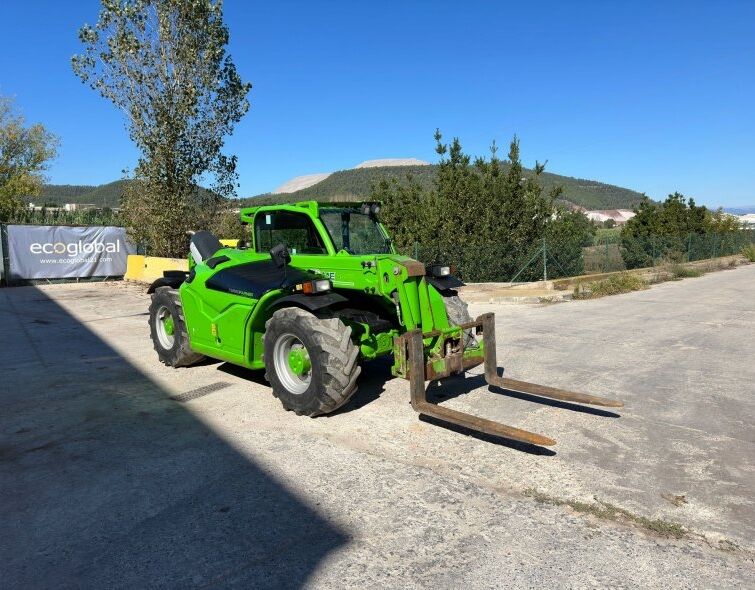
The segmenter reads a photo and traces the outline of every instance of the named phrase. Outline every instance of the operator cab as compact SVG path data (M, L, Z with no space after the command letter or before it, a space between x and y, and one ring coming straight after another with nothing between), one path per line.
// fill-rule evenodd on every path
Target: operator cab
M255 243L257 252L266 252L278 244L285 243L288 247L291 254L318 254L323 255L328 254L327 248L309 216L303 213L281 210L261 213L255 218Z
M376 254L388 254L392 252L390 240L377 221L376 206L348 207L324 205L319 208L319 220L324 227L324 232L318 229L310 216L305 211L277 210L264 211L257 214L254 221L255 243L257 252L265 252L275 245L282 242L287 244L292 255L329 255L327 241L332 242L334 253L343 251L353 255Z

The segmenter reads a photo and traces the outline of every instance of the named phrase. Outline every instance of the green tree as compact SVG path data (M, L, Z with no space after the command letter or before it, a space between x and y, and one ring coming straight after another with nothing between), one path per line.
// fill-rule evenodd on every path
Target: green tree
M44 173L49 163L57 154L58 139L38 123L27 127L23 117L14 111L13 104L9 98L0 97L0 221L9 221L23 209L24 203L23 197L34 197L40 195L44 179Z
M230 34L223 21L221 0L102 0L102 6L96 26L84 25L78 33L85 52L72 58L72 66L76 75L116 105L125 114L130 137L142 153L133 174L135 182L130 184L123 196L123 216L132 235L138 241L146 241L154 254L183 257L186 252L186 230L208 227L222 207L225 198L234 196L237 185L236 157L223 154L224 141L249 108L247 96L252 84L242 81L226 48ZM211 191L199 190L199 182L211 182Z
M734 253L738 247L736 234L740 228L735 218L727 215L721 210L713 212L703 206L697 206L693 198L688 200L683 194L676 192L669 195L663 203L655 203L645 198L635 210L636 215L625 224L621 230L622 256L628 269L651 266L658 260L680 261L685 258L702 258L728 253Z
M414 243L418 244L418 256L425 263L454 263L465 280L508 280L524 265L544 236L548 225L561 222L550 218L554 212L553 202L560 192L558 186L546 194L538 180L545 167L537 162L532 172L525 172L520 159L519 142L516 137L511 141L507 161L499 160L494 142L489 158L477 158L474 162L463 150L459 140L455 139L449 144L443 144L441 133L435 132L436 150L440 158L434 187L424 189L410 177L404 182L382 181L374 185L370 198L384 202L381 216L393 235L396 246L407 254L414 255Z
M426 199L426 193L411 173L407 174L405 182L401 182L395 178L381 180L372 186L369 200L382 202L380 219L390 230L393 243L399 251L414 256L414 244L426 236L425 217L422 210Z
M238 210L232 208L232 205L228 204L224 210L216 217L211 227L212 232L220 238L225 239L247 240L250 239L249 231L241 223Z
M597 227L580 211L570 210L563 208L558 208L546 227L545 237L549 255L556 264L549 267L548 277L581 275L584 271L584 263L583 248L593 245Z

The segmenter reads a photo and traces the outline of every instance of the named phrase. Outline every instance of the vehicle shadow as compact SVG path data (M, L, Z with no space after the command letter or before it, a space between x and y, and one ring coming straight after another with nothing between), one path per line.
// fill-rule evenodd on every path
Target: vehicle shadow
M385 382L394 378L391 372L392 361L390 357L382 357L365 363L362 368L357 391L348 403L328 416L332 416L355 411L377 400L385 390ZM483 433L424 415L418 415L418 420L488 443L539 456L555 456L556 452L548 448ZM483 375L465 375L428 383L428 402L440 403L467 393L486 384ZM584 412L602 416L618 417L618 414L596 409L497 388L490 386L489 390L495 393L503 393L511 397L571 410ZM264 371L246 369L229 363L221 363L217 366L219 371L268 387L269 383L264 378ZM407 402L409 401L409 388L407 380L406 384Z
M471 437L486 443L508 448L527 454L539 456L553 456L557 455L556 451L549 448L505 438L480 432L454 424L443 421L433 417L423 415L419 415L419 420L463 435Z
M216 361L212 359L206 359L207 364L217 364L217 370L226 374L236 377L261 385L269 387L269 384L264 377L264 370L257 370L251 369L230 363L221 361Z
M385 389L385 383L389 380L394 378L391 371L392 360L388 357L376 359L365 364L360 378L358 391L348 403L334 414L345 413L356 410L378 399ZM423 415L416 415L420 421L480 440L487 443L501 446L534 455L551 456L557 454L552 450L541 446L524 443L480 432L446 422L436 418ZM464 386L459 385L466 380L451 379L443 380L441 388L437 386L440 382L429 383L428 400L435 404L468 392L480 385L466 381ZM406 401L409 402L409 384L406 380ZM446 390L446 386L450 387L449 393L445 396L442 392ZM468 388L463 391L462 387Z
M301 588L327 555L348 543L349 535L243 454L190 411L188 405L171 399L169 392L137 368L45 292L34 287L0 289L0 303L4 329L0 338L0 498L0 568L4 588L202 587Z
M391 372L392 361L390 357L382 357L364 363L358 381L358 388L356 392L349 401L332 415L354 411L359 409L377 400L385 390L385 383L389 380L394 378Z
M437 397L437 401L448 400L480 387L487 387L488 391L500 395L561 409L603 417L612 418L620 418L621 414L596 407L547 398L540 396L507 389L487 384L484 375L467 373L462 378L461 376L447 380L449 384L454 384L433 394Z

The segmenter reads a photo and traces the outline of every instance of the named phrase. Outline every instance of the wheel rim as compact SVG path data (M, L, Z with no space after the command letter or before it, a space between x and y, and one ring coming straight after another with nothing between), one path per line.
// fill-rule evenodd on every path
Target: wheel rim
M172 349L175 341L174 329L175 331L174 321L169 309L165 306L161 306L156 313L155 327L159 343L166 350Z
M291 334L283 334L275 341L273 352L273 358L276 374L284 387L293 394L300 395L306 392L311 382L311 363L307 349L297 337Z

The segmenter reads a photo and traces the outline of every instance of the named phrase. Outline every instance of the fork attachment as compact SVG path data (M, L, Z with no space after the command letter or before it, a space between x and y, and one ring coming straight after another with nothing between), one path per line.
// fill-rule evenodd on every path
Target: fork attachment
M456 346L441 359L431 359L426 362L425 358L423 338L441 335L437 332L423 334L421 330L413 330L400 337L398 348L406 360L406 373L410 382L411 402L413 408L417 413L480 432L538 446L551 446L557 443L551 438L438 405L427 400L425 381L440 379L465 370L484 362L486 382L492 386L542 397L577 403L619 408L624 406L621 401L569 391L501 377L498 373L496 354L494 313L480 315L475 321L458 326L465 331L474 329L477 336L482 335L484 358L465 354L464 337L458 339Z

